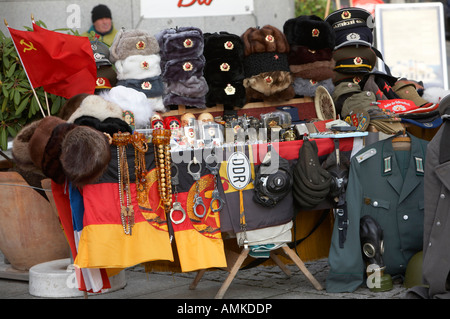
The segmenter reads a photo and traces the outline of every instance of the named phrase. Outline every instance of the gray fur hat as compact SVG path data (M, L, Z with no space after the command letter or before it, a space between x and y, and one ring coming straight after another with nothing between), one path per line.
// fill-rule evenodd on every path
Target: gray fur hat
M146 55L157 54L160 52L160 48L158 42L154 36L145 31L139 30L126 30L123 28L118 31L110 48L110 61L114 63L119 60L122 60L129 56L136 55Z

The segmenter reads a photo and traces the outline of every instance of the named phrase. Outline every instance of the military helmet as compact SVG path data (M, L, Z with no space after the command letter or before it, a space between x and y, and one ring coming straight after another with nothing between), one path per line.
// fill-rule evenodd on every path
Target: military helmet
M423 255L423 251L421 251L414 254L409 261L406 269L405 276L404 284L405 288L411 288L415 286L424 286L423 282L422 281L422 271Z

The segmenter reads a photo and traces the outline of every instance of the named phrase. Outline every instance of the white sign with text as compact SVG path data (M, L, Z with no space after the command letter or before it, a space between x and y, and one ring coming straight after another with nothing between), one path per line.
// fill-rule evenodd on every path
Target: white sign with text
M251 14L254 9L253 0L163 0L141 0L141 16L144 18L165 18L188 17L212 16L235 15Z

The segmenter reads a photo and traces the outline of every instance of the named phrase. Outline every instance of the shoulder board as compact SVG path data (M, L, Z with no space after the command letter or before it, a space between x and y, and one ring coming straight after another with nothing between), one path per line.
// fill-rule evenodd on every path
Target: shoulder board
M359 164L360 163L375 155L377 152L375 148L371 148L363 153L355 157Z

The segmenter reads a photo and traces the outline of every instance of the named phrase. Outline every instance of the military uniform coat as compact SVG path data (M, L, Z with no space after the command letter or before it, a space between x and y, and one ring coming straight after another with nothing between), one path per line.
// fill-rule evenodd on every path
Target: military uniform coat
M395 151L392 145L392 138L380 141L367 146L353 156L351 162L346 197L348 211L348 225L346 237L343 248L339 247L339 234L338 223L335 222L329 256L330 270L326 286L328 292L351 292L355 290L363 283L366 266L363 260L359 234L360 218L366 215L372 216L382 227L384 235L384 253L383 257L387 274L403 274L410 258L417 252L422 249L423 235L424 195L424 169L427 141L411 136L411 146L410 151Z
M450 252L449 248L450 242L450 224L447 222L450 214L450 123L447 119L429 144L427 150L426 170L425 181L425 201L424 234L423 251L424 255L422 269L423 283L429 287L415 287L411 289L411 293L414 292L423 298L450 298L450 292L448 288L448 276L450 272Z

